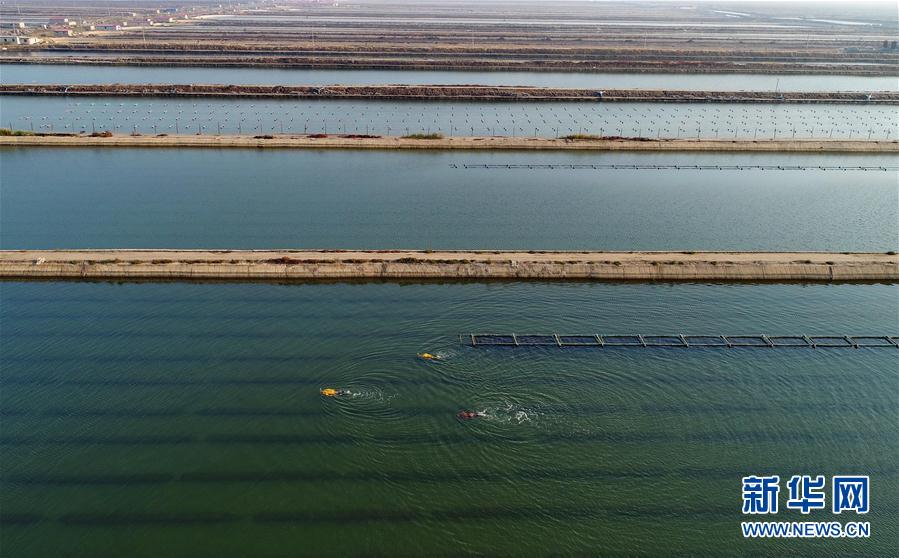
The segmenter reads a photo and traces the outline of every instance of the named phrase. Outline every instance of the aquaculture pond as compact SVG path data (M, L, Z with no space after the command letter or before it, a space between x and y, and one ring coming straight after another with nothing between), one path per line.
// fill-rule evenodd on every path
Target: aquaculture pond
M4 64L0 57L0 83L56 83L79 84L108 83L189 83L294 85L353 84L454 84L521 85L602 89L623 88L754 91L890 91L898 88L896 76L871 76L743 74L685 74L554 72L353 70L320 70L265 68L238 68L47 64ZM77 56L82 57L90 53L76 52Z
M773 285L526 283L462 284L190 284L0 283L0 387L3 429L0 433L0 533L5 558L41 556L261 556L658 555L661 540L667 554L698 557L763 555L892 557L899 553L897 506L897 349L472 348L461 345L457 334L471 331L678 334L896 334L897 297L894 285ZM741 477L751 474L870 474L872 510L864 517L844 513L839 519L871 521L870 539L763 541L741 538ZM832 521L830 510L804 515L792 509L776 516L783 521ZM349 391L343 398L324 398L318 392L327 386ZM455 417L462 408L485 415L465 422ZM428 363L415 357L426 350L444 359Z
M405 135L425 132L456 136L560 137L575 134L660 138L776 139L854 139L895 140L899 135L896 106L880 105L677 103L523 102L457 102L279 99L244 99L0 96L0 124L7 128L40 132L102 132L154 134L256 134L303 133Z
M0 151L0 248L245 248L452 249L889 251L899 249L899 192L895 186L899 156L879 155L495 152L459 151L424 152L329 150L7 148Z

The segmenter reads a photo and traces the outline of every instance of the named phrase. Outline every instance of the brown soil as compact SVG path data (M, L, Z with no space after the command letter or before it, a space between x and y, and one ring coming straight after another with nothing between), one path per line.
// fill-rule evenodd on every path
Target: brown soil
M223 136L203 135L140 136L114 135L110 137L72 136L0 136L0 146L116 147L277 148L394 149L481 150L567 150L614 151L751 152L875 153L899 153L899 141L857 140L713 140L677 139L648 140L644 138L611 138L578 140L539 138L488 137L445 137L438 139L420 139L391 136L373 137L355 137L321 134L297 135L286 134L266 137L227 135Z
M854 92L746 92L633 89L610 89L606 90L509 86L456 85L383 85L361 86L340 85L324 86L301 86L149 84L132 85L122 84L103 85L49 84L42 85L22 84L0 84L0 94L35 95L141 96L240 97L341 98L376 99L469 100L561 101L648 102L805 103L840 103L899 104L899 92L887 91L866 93Z
M72 251L34 250L30 251L0 251L0 278L89 279L267 280L400 279L406 278L431 279L635 280L798 281L899 281L899 258L894 254L855 253L675 252L413 251L394 250L376 251L345 251L119 250L94 250Z

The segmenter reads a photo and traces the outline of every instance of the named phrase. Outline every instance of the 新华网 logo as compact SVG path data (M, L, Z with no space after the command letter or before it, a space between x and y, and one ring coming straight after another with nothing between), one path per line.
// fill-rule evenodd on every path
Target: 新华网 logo
M868 475L835 475L830 478L829 490L824 475L792 475L785 484L787 493L784 508L789 511L796 511L803 516L827 508L829 499L831 514L849 513L866 514L870 508L870 481ZM809 521L781 521L777 522L742 522L743 537L764 538L864 538L870 536L870 522ZM742 478L742 513L746 515L774 515L779 513L781 478L777 475L750 475Z

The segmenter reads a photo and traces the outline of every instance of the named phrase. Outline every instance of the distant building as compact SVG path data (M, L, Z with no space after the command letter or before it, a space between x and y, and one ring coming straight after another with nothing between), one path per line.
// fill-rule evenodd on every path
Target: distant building
M54 36L59 37L69 37L73 36L73 30L66 28L53 28L51 30Z
M0 37L0 44L30 45L36 44L40 42L38 38L32 37L28 37L13 35L4 35Z
M49 18L48 25L51 27L64 27L77 26L78 22L76 18L72 18L62 17L57 16Z
M94 30L99 31L117 31L121 30L121 26L116 24L96 24L92 26Z
M0 22L0 29L24 29L26 26L24 22L18 21L12 22Z

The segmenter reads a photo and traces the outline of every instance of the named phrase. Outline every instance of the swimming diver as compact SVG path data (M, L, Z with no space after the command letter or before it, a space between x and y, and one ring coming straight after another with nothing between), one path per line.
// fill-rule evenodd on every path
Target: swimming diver
M485 416L485 415L476 411L465 410L461 410L456 414L457 419L462 420L469 420Z
M345 389L325 388L320 390L321 395L328 397L339 397L352 396L352 391Z
M418 352L417 357L424 360L441 360L441 357L438 355L425 352L426 353L419 353Z

